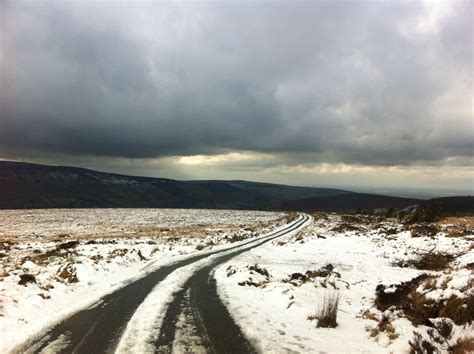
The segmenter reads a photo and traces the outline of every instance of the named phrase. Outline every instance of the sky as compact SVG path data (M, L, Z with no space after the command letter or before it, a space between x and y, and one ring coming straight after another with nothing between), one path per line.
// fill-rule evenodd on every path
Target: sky
M0 1L0 159L87 167L111 172L181 179L242 179L300 185L375 188L441 188L474 189L473 68L473 8L470 1L419 2L415 1L249 1L179 2L9 1Z

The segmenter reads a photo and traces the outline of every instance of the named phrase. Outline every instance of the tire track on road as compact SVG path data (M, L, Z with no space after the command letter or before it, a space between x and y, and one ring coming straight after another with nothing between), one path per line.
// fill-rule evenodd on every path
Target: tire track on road
M216 282L213 275L215 268L244 252L299 229L309 220L309 216L303 215L294 225L283 232L273 236L269 236L250 245L219 257L210 264L195 272L188 280L181 291L176 294L173 301L169 306L157 340L155 344L156 353L170 353L176 351L195 352L196 342L200 351L202 347L207 353L254 353L254 349L233 320L227 309L218 296ZM187 334L181 327L184 321L187 328ZM196 341L197 336L200 340Z

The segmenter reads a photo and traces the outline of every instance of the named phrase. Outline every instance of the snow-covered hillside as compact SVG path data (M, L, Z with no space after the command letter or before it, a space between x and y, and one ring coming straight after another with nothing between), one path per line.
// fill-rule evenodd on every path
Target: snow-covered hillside
M428 231L428 225L413 226L411 230L392 219L316 214L312 226L295 236L278 240L238 256L216 270L215 274L221 297L239 326L256 347L263 352L369 352L373 353L406 352L410 350L409 340L416 346L416 331L442 353L471 334L470 343L474 344L472 334L474 291L473 285L474 239L472 229L463 231L461 235L453 233L454 225L444 225L424 236L420 230ZM340 297L336 328L317 328L319 311L325 299ZM438 336L437 327L429 323L429 317L434 322L443 320L445 327L454 326L448 338L441 338L439 344L427 334L434 328L434 337ZM429 257L441 257L430 264Z

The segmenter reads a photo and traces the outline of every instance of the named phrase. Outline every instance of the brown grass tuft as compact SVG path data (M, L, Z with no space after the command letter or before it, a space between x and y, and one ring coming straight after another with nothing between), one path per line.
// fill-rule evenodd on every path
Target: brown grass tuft
M413 226L410 230L412 237L424 237L422 236L428 237L432 237L436 236L439 231L439 230L434 224L422 223L421 224L417 224Z
M376 327L375 327L370 330L370 336L375 338L379 336L381 332L382 333L386 333L386 334L390 340L394 340L399 337L399 335L396 331L394 326L393 326L388 318L384 316L378 323Z
M314 317L318 319L317 326L319 328L333 328L337 327L337 318L338 308L341 296L340 296L339 292L332 292L328 294L325 294L318 308Z
M423 294L415 290L422 284L429 284L433 277L426 275L421 275L411 280L390 286L378 285L376 291L375 305L379 310L384 311L393 306L395 308L404 312L405 316L416 325L424 324L422 325L432 326L430 319L442 317L451 319L458 325L463 325L467 323L471 323L474 319L474 295L470 295L464 298L459 298L453 295L448 299L441 301L436 301L428 298Z
M422 254L417 258L405 261L398 261L393 264L400 267L405 267L418 269L423 270L431 270L438 271L446 269L449 263L455 259L455 256L451 254L438 252L427 252Z
M21 274L20 277L20 281L17 283L20 285L26 286L26 284L31 283L36 283L36 279L34 275L32 274Z
M462 354L473 353L474 351L474 337L467 337L465 338L460 338L452 348L453 352L453 354Z
M285 222L288 223L292 222L294 220L298 217L298 213L296 212L290 211L292 212L287 212L284 218Z

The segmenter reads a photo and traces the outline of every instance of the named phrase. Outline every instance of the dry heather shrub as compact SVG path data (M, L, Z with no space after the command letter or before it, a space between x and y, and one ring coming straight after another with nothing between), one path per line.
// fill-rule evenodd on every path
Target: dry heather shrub
M437 301L428 298L422 293L417 292L416 289L422 284L428 284L433 280L433 276L421 275L409 281L387 287L383 285L377 285L376 292L375 305L379 310L384 311L393 306L395 309L403 311L406 317L416 325L424 324L422 325L432 326L430 319L437 318L448 318L458 325L463 325L467 323L471 323L474 319L474 295L469 295L463 298L459 298L454 295L447 299Z
M20 281L17 283L20 285L26 286L26 284L31 283L36 283L36 279L34 275L32 274L21 274L20 277Z
M428 340L424 339L419 332L414 332L414 337L413 339L409 341L410 350L410 354L431 354L438 353L438 350L434 344Z
M230 237L226 237L228 241L228 242L232 243L241 241L245 239L245 237L241 235L233 235Z
M414 336L413 339L409 341L410 349L410 353L420 354L431 353L441 353L446 351L451 354L465 354L474 352L474 337L463 337L459 338L454 342L452 338L453 336L453 321L443 318L433 323L433 328L427 329L427 338L423 338L420 333L413 331Z
M338 308L341 296L340 296L339 292L331 292L330 294L326 293L323 298L318 308L315 316L318 320L317 327L320 328L333 328L337 327L337 318Z
M70 283L75 283L79 282L75 266L70 263L68 263L58 268L56 274L60 281L61 280Z
M410 230L412 237L422 237L424 236L429 237L433 237L437 235L439 231L439 230L436 226L436 225L424 223L422 224L417 224L411 227Z
M288 223L294 220L298 217L298 213L296 212L290 211L292 212L287 212L285 218L286 223Z
M405 313L409 316L413 323L418 324L429 324L429 320L432 318L448 318L454 321L458 325L462 325L473 322L474 316L474 296L470 295L465 298L460 298L453 295L446 300L437 302L431 299L427 299L424 295L416 292L413 292L410 296L412 300L410 306L404 309Z
M458 340L454 346L452 348L452 353L455 354L461 354L474 353L474 337L465 337L467 338L462 338Z
M390 340L394 340L399 337L399 335L396 331L394 326L391 323L389 318L385 316L384 315L380 321L379 320L377 326L371 329L370 332L370 336L375 338L379 336L380 333L386 333L388 337ZM371 319L378 320L374 318L373 318Z
M399 261L395 263L396 266L403 267L407 267L414 268L422 270L433 270L438 271L446 269L448 264L455 259L455 256L447 253L435 252L428 252L421 254L418 258L406 261Z
M376 297L374 301L376 306L379 310L384 311L390 307L394 306L398 308L405 308L409 305L410 299L410 294L423 282L431 279L430 275L423 274L419 276L414 278L409 281L403 282L389 286L386 286L380 283L376 288Z
M312 217L316 220L320 219L327 220L328 220L328 218L326 214L327 213L321 212L313 212L311 213L310 213Z

